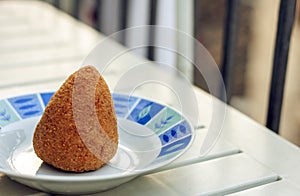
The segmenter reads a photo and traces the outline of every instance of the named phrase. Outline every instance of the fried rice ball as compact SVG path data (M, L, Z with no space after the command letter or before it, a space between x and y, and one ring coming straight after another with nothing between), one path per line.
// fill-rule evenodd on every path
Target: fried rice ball
M108 86L103 78L93 66L86 66L73 73L63 84L58 91L54 94L46 107L44 112L39 122L36 127L33 138L33 144L34 150L38 157L48 164L65 171L82 172L96 170L110 161L116 153L118 146L118 140L117 121L112 99Z

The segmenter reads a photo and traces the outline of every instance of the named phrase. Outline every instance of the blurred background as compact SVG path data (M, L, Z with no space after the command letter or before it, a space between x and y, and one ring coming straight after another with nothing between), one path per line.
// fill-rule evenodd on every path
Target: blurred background
M227 0L201 0L197 1L187 0L160 0L83 0L47 0L48 3L62 10L106 35L110 35L123 29L145 25L160 25L184 32L194 37L202 43L212 55L221 71L224 61L224 30L226 26L226 12ZM239 0L237 23L234 67L231 71L232 82L231 97L229 104L265 126L266 122L273 62L280 0ZM300 146L300 109L299 102L300 96L299 77L300 69L299 65L300 61L299 53L300 49L299 41L300 37L299 20L299 6L297 6L294 25L292 30L282 112L279 132L283 137ZM144 57L170 65L173 65L183 72L191 81L203 89L207 90L205 82L193 68L193 64L179 57L174 52L157 48L146 47L137 49L133 52ZM151 42L161 42L164 38L158 34L154 37L152 32L144 32L137 34L119 34L115 39L122 44L129 46L134 45L138 39L145 39ZM197 56L197 52L193 51L193 43L188 41L182 44L182 40L178 40L171 35L171 39L174 38L174 47L189 50L192 55Z

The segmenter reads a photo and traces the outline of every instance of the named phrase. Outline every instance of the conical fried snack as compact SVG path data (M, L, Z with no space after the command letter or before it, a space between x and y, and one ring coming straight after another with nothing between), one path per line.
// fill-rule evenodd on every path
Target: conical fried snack
M46 107L43 115L36 128L33 139L33 145L36 155L47 163L57 168L67 171L81 172L95 170L106 164L115 154L117 150L118 142L117 122L111 95L108 86L102 77L94 67L87 66L80 69L69 77L60 88L53 96Z

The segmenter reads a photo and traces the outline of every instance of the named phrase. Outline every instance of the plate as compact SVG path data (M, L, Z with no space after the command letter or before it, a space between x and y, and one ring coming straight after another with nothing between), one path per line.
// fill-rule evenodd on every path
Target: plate
M53 94L53 92L43 92L41 93L29 94L0 100L0 172L4 173L14 180L26 185L46 192L64 194L83 194L99 192L115 187L132 179L142 174L148 173L170 163L183 154L193 141L193 129L188 120L177 111L167 106L160 103L139 97L113 93L112 95L117 116L118 121L119 143L117 153L109 163L103 167L95 171L82 173L77 173L65 172L54 168L46 164L35 155L32 144L33 133L45 107Z

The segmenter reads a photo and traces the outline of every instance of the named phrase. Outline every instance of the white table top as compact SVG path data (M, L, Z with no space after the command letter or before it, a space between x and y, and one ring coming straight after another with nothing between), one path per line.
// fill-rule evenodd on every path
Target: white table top
M222 195L226 194L239 195L300 195L300 149L229 106L227 108L222 132L213 149L205 156L199 155L201 145L212 121L213 124L212 114L213 110L212 101L216 99L194 86L194 91L196 96L200 115L200 122L206 128L196 130L195 140L191 148L181 157L174 162L149 174L139 177L112 190L94 195L159 195ZM0 87L0 98L48 90L56 90L70 73L75 71L82 60L100 40L106 39L103 35L45 3L24 1L6 1L0 3ZM148 62L146 60L131 53L126 53L112 63L119 69L108 70L103 76L111 81L110 85L114 85L115 79L119 77L123 70L138 63ZM45 194L38 191L17 183L0 173L0 195L10 195ZM113 53L124 50L124 47L110 40L107 46L107 58ZM143 89L139 89L137 93L151 97L151 93Z

